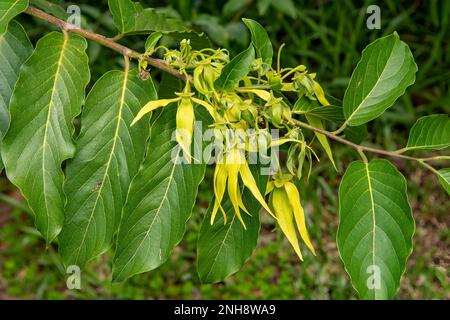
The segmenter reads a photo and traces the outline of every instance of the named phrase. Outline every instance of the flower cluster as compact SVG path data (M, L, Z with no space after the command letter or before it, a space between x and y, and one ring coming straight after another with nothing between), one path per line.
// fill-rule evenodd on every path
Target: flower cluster
M248 137L224 135L222 150L216 165L214 176L214 187L215 201L210 219L212 225L218 212L222 213L224 222L227 223L227 214L221 205L226 189L236 216L245 228L245 223L241 213L250 214L242 199L242 193L245 187L267 212L271 214L293 247L299 258L303 260L298 241L297 232L311 251L315 253L306 228L305 217L296 185L292 182L294 176L301 178L305 160L311 164L315 153L301 131L292 120L295 115L289 97L294 95L296 99L305 98L322 106L330 105L322 88L316 80L316 75L309 72L303 64L293 68L280 68L278 55L278 65L276 69L266 64L259 58L254 60L247 75L238 80L234 87L226 90L218 86L217 82L230 62L228 51L221 49L210 49L194 50L191 46L189 40L182 40L179 49L171 49L161 46L151 52L163 50L164 59L168 65L176 69L188 79L182 92L175 93L175 98L152 101L145 105L134 120L133 124L145 115L159 108L174 103L178 104L176 123L177 130L176 139L186 159L191 160L191 148L195 117L194 109L198 107L206 108L213 120L212 127L225 131L254 129L257 133L277 127L283 135L270 143L268 147L283 146L287 151L286 167L290 174L283 172L282 166L278 163L278 170L267 185L266 194L261 193L248 164L248 153L253 147L249 141Z

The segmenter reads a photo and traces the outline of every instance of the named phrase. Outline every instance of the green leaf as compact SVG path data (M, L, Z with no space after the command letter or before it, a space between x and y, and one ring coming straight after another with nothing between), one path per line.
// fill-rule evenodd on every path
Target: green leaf
M82 267L90 260L101 254L111 246L113 235L117 230L122 210L131 180L137 172L144 157L145 148L149 133L149 119L140 121L131 128L130 124L140 110L147 102L156 98L156 90L151 80L142 81L134 69L132 72L110 71L97 81L87 98L81 119L81 131L76 144L77 148L77 155L67 163L65 191L68 199L65 211L65 222L60 237L60 251L65 265L77 265Z
M113 281L122 281L136 274L146 272L158 267L167 260L173 249L181 240L184 234L187 221L191 215L196 198L198 186L204 177L206 165L204 161L200 164L181 164L172 160L173 154L179 154L180 148L173 137L176 127L175 119L177 108L176 104L172 104L164 108L151 127L151 132L147 157L137 175L132 180L126 204L123 210L122 219L117 240L117 247L113 265ZM203 122L203 127L207 128L208 119L201 112L197 112L196 117ZM194 148L201 148L199 139L194 139ZM194 151L193 156L197 159L196 155Z
M226 4L223 7L222 11L224 16L226 17L230 17L235 14L239 11L243 9L251 3L251 0L228 0Z
M411 129L407 145L406 150L428 150L426 149L437 150L447 148L450 146L450 116L443 114L439 115L432 115L423 117L417 120L417 121Z
M450 168L446 168L437 171L440 182L443 187L447 192L450 196Z
M323 134L316 132L315 133L316 136L326 153L336 171L338 171L334 160L332 151L328 141L328 138ZM322 120L314 116L307 114L305 116L309 124L316 128L323 129L324 131L325 128L323 123Z
M345 128L344 132L345 138L345 139L357 144L359 144L365 140L367 138L368 134L367 125L360 125L362 126L349 127Z
M279 11L287 15L292 18L296 18L297 16L297 11L293 1L291 0L271 0L271 4Z
M413 56L408 46L400 40L398 34L394 34L378 39L364 49L362 57L353 73L349 84L346 90L343 101L344 113L347 125L352 126L357 126L368 122L380 116L387 108L391 107L398 97L404 94L406 88L415 82L415 76L417 69Z
M251 65L254 62L255 54L253 46L249 46L247 49L239 54L234 58L224 67L220 76L215 82L215 85L218 89L228 91L234 89L238 85L239 81L243 78L249 73Z
M151 54L155 48L158 42L161 38L162 37L162 33L158 32L153 32L147 39L145 45L145 50L146 54Z
M165 33L176 32L182 32L188 30L179 19L168 17L164 13L159 10L151 8L144 9L138 2L135 3L129 0L108 0L110 10L113 16L114 22L119 32L123 34L130 33L134 34L147 33L154 31Z
M273 51L272 44L268 35L265 29L257 22L253 20L249 19L242 19L250 31L252 36L252 43L255 48L257 58L261 58L266 65L265 70L272 65Z
M27 9L29 4L28 0L2 0L0 3L0 36L2 36L7 30L9 22L15 17Z
M60 166L67 159L73 157L75 149L72 139L74 129L72 121L80 112L84 99L85 89L90 77L87 56L85 52L87 45L86 40L80 36L53 32L40 39L34 52L21 68L19 79L12 96L10 105L11 125L3 141L2 155L8 177L22 192L34 214L36 227L49 244L59 233L63 225L65 197L63 190L64 176Z
M30 5L31 5L40 9L62 20L66 20L69 16L68 12L61 5L45 0L30 0Z
M113 17L114 23L118 30L122 34L134 29L135 25L135 7L132 1L128 0L108 0L109 7Z
M13 90L19 75L19 69L25 61L31 54L33 48L29 40L25 31L21 25L15 21L12 21L9 25L7 32L0 36L0 118L0 153L1 151L1 140L9 125L9 113L8 108ZM0 155L0 173L3 168L3 163Z
M245 190L243 194L243 202L248 210L252 215L251 217L246 214L242 214L247 230L244 229L242 223L236 218L234 210L228 196L225 194L222 206L226 213L227 217L227 222L225 225L222 214L218 214L213 225L210 224L210 218L214 202L213 198L211 202L201 228L197 245L197 268L200 279L202 283L213 283L222 281L228 277L241 269L247 259L249 258L256 247L260 229L259 213L261 209L261 205L254 199L249 191ZM268 176L260 174L260 167L255 165L249 165L254 176L261 194L264 194Z
M396 168L389 162L383 159L378 159L366 164L361 161L355 161L348 168L342 180L339 190L339 227L337 235L337 242L341 258L356 290L362 299L388 299L393 298L399 287L401 277L405 270L406 261L412 251L412 238L415 226L408 200L406 190L406 180Z

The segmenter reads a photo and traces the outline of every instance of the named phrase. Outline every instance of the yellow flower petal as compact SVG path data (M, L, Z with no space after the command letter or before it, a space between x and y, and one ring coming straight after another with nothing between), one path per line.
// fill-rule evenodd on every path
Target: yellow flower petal
M246 230L246 226L241 216L239 207L240 203L238 194L240 191L239 192L238 181L238 175L240 164L238 163L234 163L230 164L227 164L228 180L228 191L229 197L235 211L235 213L238 218L244 227Z
M200 99L193 97L192 96L191 100L196 103L206 108L207 110L210 114L213 119L217 122L217 120L220 120L220 118L218 114L215 110L213 106Z
M323 90L319 83L318 84L315 80L314 83L314 87L313 85L314 92L316 96L319 101L323 106L327 106L330 105L330 104L326 98Z
M304 211L301 204L300 197L298 190L295 185L291 182L287 182L284 186L291 206L293 209L294 215L298 230L303 240L307 246L312 252L316 256L315 250L311 242L306 226Z
M297 254L301 261L303 261L303 259L299 244L298 242L296 230L294 225L292 209L289 203L288 198L286 192L284 188L277 188L273 190L272 197L272 205L277 216L278 220L278 224Z
M176 126L177 130L176 135L176 139L183 151L185 156L190 159L191 157L190 153L192 138L194 127L195 115L193 106L189 98L183 98L180 103L177 110L176 119Z
M260 98L265 101L269 101L271 97L270 93L264 90L258 89L237 89L238 92L243 93L252 93L256 95Z
M131 126L132 126L138 121L146 114L160 107L164 107L173 102L180 100L180 98L175 98L173 99L162 99L148 102L139 112L133 121L132 120Z
M332 164L335 170L338 171L334 160L332 150L328 141L327 137L325 135L316 132L315 134L326 153ZM304 116L306 116L308 123L317 128L324 129L324 126L322 120L314 116L312 116L307 114Z
M264 208L267 211L276 219L276 217L265 201L259 190L255 180L251 172L247 162L245 161L240 167L240 175L243 181L245 186L249 189L255 198Z
M223 215L225 225L227 221L227 217L221 205L221 204L226 187L227 173L225 165L221 164L217 164L214 175L214 186L215 202L212 213L211 218L211 225L213 224L218 210L220 208Z

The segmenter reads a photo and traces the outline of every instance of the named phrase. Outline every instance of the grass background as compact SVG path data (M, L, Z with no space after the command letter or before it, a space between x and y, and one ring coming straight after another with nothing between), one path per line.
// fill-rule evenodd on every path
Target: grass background
M212 173L210 167L200 188L197 203L183 240L166 263L157 270L137 276L121 284L110 284L112 251L96 260L82 274L82 291L66 289L66 273L58 257L56 244L47 248L33 227L32 221L18 191L7 182L3 172L0 176L0 298L59 299L69 298L94 299L315 299L353 299L357 297L344 270L337 251L335 240L337 225L337 192L340 179L350 161L358 156L351 149L333 144L339 171L334 173L327 160L315 165L309 184L303 183L301 190L311 235L318 254L316 258L307 252L304 263L299 263L286 240L278 231L273 232L273 221L263 213L261 236L255 253L240 272L218 285L201 285L196 274L196 241L201 222L212 195L211 183ZM378 120L370 124L367 144L388 149L404 147L410 127L419 116L435 113L450 113L450 1L442 0L416 1L361 1L339 0L329 1L251 0L229 1L173 0L169 1L140 1L147 7L159 7L168 14L184 20L196 30L205 32L216 46L227 47L234 54L248 46L249 36L240 20L243 16L257 20L267 29L276 50L284 42L283 65L290 66L302 63L315 72L326 90L336 96L342 98L352 71L359 59L362 49L376 38L397 31L402 39L409 44L419 67L416 83ZM435 177L408 162L397 161L395 163L408 179L408 193L417 226L414 242L414 251L411 257L397 297L405 299L450 299L450 201ZM98 1L98 6L79 0L85 28L114 37L115 30L107 10L107 1ZM120 68L121 56L90 42L89 53L93 80L112 68ZM24 16L18 19L26 26L33 43L49 30L49 25ZM381 7L382 30L367 30L366 25L366 7L371 4L377 4ZM144 40L141 36L121 41L137 49L143 48ZM262 2L270 3L265 12ZM67 4L56 0L62 7Z

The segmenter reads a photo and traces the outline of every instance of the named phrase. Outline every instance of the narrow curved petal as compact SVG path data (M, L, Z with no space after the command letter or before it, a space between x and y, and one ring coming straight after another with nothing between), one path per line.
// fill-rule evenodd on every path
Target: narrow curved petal
M314 255L316 255L315 250L311 242L306 226L305 217L303 208L301 204L299 192L294 184L290 182L285 184L285 188L290 204L293 209L294 215L298 230L304 242Z
M204 107L209 113L214 120L218 120L219 118L219 117L213 106L200 99L192 97L191 100L196 103Z
M146 104L139 112L132 122L131 125L132 126L138 121L146 114L160 107L164 107L173 102L180 100L180 98L175 98L173 99L163 99L151 101Z
M221 204L226 187L227 173L225 166L222 164L217 164L214 175L214 186L215 202L212 213L211 218L211 225L213 224L218 210L220 208L223 215L225 225L227 221L227 217L221 205Z
M240 213L240 206L239 197L238 193L240 192L238 184L238 174L240 165L235 163L231 164L227 164L228 180L228 193L236 215L241 222L244 227L246 230L246 226L244 222Z
M269 101L271 97L271 94L268 92L264 90L258 89L237 89L238 92L243 93L252 93L256 95L260 98L265 101Z
M277 216L278 220L278 224L297 254L301 261L303 261L303 258L298 241L296 230L294 225L292 209L289 203L288 198L286 192L284 188L275 188L272 194L272 205Z
M276 217L273 213L272 211L266 203L265 199L264 198L261 194L258 188L255 180L251 172L247 162L244 162L240 167L240 174L242 181L243 179L244 184L251 192L255 198L264 208L267 211L276 219Z

